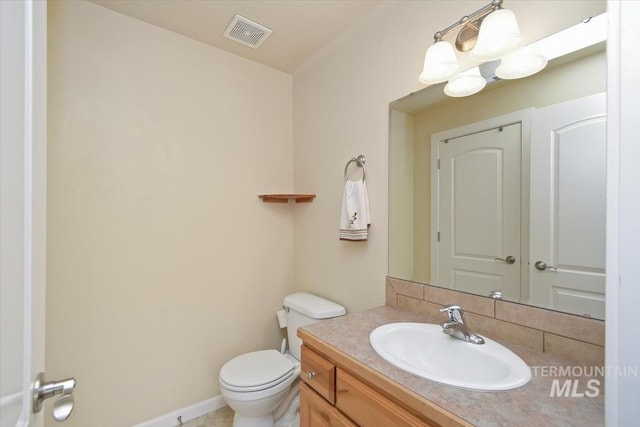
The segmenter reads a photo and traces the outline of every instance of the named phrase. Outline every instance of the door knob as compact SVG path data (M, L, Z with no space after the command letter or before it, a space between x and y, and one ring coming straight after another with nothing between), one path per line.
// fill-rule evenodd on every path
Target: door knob
M541 261L537 261L534 265L537 270L543 271L547 269L558 270L556 267L547 265L545 262Z
M516 258L512 256L507 256L505 259L496 257L494 260L502 261L507 263L508 264L513 264L516 262Z
M60 381L52 381L46 382L43 371L37 375L33 388L33 393L32 397L33 401L33 413L37 413L41 410L45 399L58 395L61 396L54 402L53 409L53 418L59 422L66 420L70 415L73 409L74 403L74 399L72 394L76 384L75 378L70 378Z

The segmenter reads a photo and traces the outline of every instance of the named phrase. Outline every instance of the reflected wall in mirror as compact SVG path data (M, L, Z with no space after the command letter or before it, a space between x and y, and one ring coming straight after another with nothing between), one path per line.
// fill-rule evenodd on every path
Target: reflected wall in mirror
M603 151L605 144L604 93L606 89L606 59L605 42L556 58L543 72L525 79L494 82L477 95L465 98L443 98L441 85L432 86L390 104L389 169L389 276L488 296L491 291L502 290L504 299L596 318L604 319L604 196L605 176ZM601 104L602 114L589 112L583 109L583 102ZM584 141L594 135L600 138L585 146ZM515 142L499 142L501 137L516 138ZM581 112L576 118L570 115L577 111ZM549 122L560 118L561 124Z

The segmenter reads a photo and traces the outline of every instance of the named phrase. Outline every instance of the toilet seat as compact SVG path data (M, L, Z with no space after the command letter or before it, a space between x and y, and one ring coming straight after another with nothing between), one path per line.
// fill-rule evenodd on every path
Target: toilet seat
M219 379L221 384L230 391L243 392L252 392L259 391L271 388L289 379L294 375L295 367L294 363L287 357L275 350L263 350L248 353L238 356L226 363L221 369Z

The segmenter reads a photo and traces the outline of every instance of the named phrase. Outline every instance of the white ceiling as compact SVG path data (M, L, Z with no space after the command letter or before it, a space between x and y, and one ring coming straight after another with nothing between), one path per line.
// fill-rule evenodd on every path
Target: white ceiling
M89 0L94 3L129 16L186 36L265 65L290 73L352 25L382 4L383 0L120 0ZM231 20L237 13L273 30L273 34L256 50L225 38L223 34Z

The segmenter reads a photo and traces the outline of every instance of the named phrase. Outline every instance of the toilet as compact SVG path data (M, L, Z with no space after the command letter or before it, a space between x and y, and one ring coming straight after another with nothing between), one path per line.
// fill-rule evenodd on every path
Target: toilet
M284 298L283 306L285 313L289 351L284 353L274 350L261 350L240 355L232 359L223 366L220 372L219 379L221 394L229 406L235 411L233 427L299 427L299 384L301 340L295 335L298 328L321 320L345 315L346 311L344 307L331 301L308 293L301 292L289 295Z

